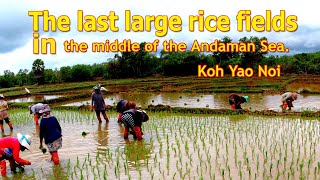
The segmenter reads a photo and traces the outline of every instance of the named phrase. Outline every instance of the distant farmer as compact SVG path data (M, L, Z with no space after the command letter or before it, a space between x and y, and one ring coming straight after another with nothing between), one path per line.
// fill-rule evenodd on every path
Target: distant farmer
M17 138L9 136L0 139L0 160L1 158L0 164L1 174L2 176L6 176L6 164L5 159L7 159L10 161L11 171L15 170L13 166L15 161L16 162L20 165L30 165L32 164L28 161L20 158L19 154L21 149L22 152L26 149L30 149L31 140L31 136L18 133ZM12 155L12 160L11 158Z
M8 104L7 103L4 99L4 95L2 94L0 94L0 126L2 133L4 133L3 120L7 123L11 130L13 130L13 127L11 121L10 123L10 118L8 112L7 113L8 108Z
M232 109L242 109L241 106L242 103L248 102L248 96L240 96L234 93L233 93L229 95L229 104L230 104Z
M118 116L118 122L119 124L123 113L124 112L130 109L136 109L136 103L132 101L122 100L120 100L117 104L116 108L118 113L119 113Z
M97 118L100 124L102 122L100 114L102 114L106 122L109 122L109 120L106 114L106 105L102 94L100 90L101 88L101 86L99 85L97 85L93 87L94 91L92 94L91 109L91 111L95 110Z
M142 140L142 137L143 133L141 127L143 122L145 122L149 120L149 118L145 111L141 110L131 109L124 112L123 113L121 119L121 123L124 124L125 127L124 132L124 138L128 140L128 136L129 132L133 134L134 138L134 139L141 140Z
M62 132L61 127L58 121L55 117L50 114L51 110L49 106L50 105L44 104L42 109L38 112L43 113L42 121L41 119L40 126L40 147L38 148L42 149L43 147L42 143L44 139L50 153L52 157L52 160L56 166L60 163L58 153L57 151L62 147Z
M40 118L42 114L38 112L40 111L39 110L43 107L43 104L41 103L36 103L38 104L33 104L29 106L30 115L31 114L35 115L34 116L34 120L36 125L39 125L39 118Z
M297 100L298 94L299 93L293 92L287 92L281 95L281 99L282 105L284 110L286 110L287 106L289 111L290 109L291 111L291 107L293 107L292 101L293 102L295 100Z

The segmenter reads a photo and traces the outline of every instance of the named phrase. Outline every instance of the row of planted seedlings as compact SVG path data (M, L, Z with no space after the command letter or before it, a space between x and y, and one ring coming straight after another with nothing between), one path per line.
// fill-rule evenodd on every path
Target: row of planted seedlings
M244 117L242 121L231 121L226 117L194 117L174 116L172 117L157 117L158 121L155 121L147 125L155 138L155 142L158 147L155 151L154 160L154 165L159 168L159 172L157 176L176 178L190 178L201 177L214 179L216 177L231 179L282 178L293 178L316 179L319 175L319 163L320 159L316 156L317 152L319 139L319 125L318 121L278 118ZM175 163L176 170L172 167Z
M149 113L150 120L143 125L144 141L130 141L117 146L101 148L95 151L68 161L52 174L45 171L39 177L65 176L71 179L119 179L123 178L134 179L222 179L299 179L318 179L320 175L320 158L317 154L319 150L320 124L317 120L307 120L284 118L272 118L249 116L221 116L199 115L181 115L157 112L159 113ZM54 113L58 118L67 123L95 122L94 113L66 111L59 111Z
M317 145L319 141L319 126L318 121L314 121L294 119L246 117L242 117L242 121L231 121L227 117L179 116L169 116L165 114L158 113L153 115L154 118L144 125L144 133L149 134L143 142L133 142L123 148L120 146L112 152L109 148L106 152L97 155L96 158L102 154L104 157L100 163L105 165L102 167L96 167L96 172L91 168L91 172L87 170L84 176L87 178L96 173L95 177L106 177L119 178L124 177L138 179L136 178L164 179L168 178L175 179L182 179L187 178L196 179L200 178L249 179L274 178L279 179L290 179L294 178L315 179L319 176L319 163L320 159L316 156L317 152ZM92 166L90 159L86 165ZM102 175L99 170L103 169Z

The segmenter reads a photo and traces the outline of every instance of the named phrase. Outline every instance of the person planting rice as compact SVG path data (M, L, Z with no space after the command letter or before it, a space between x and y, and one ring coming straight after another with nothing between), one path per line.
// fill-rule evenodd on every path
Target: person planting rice
M16 168L19 167L20 171L22 171L23 173L24 169L23 166L20 165L15 162L13 157L12 150L11 148L2 148L4 149L0 149L0 164L1 174L2 176L6 176L6 161L4 160L8 160L10 164L10 168L12 172L12 173L16 174Z
M282 106L284 110L286 110L288 106L288 110L292 110L291 109L293 106L292 102L295 100L297 100L298 94L297 92L287 92L283 94L282 93L281 98Z
M248 96L240 96L234 93L233 93L229 95L229 104L230 104L232 109L242 109L241 106L242 103L248 102Z
M52 157L51 160L55 163L53 164L58 165L60 162L58 154L58 150L62 147L62 134L61 127L58 121L54 116L50 114L51 112L49 105L45 104L44 104L42 108L39 112L44 114L40 123L40 147L38 148L42 149L43 147L42 143L44 139L50 153Z
M15 171L15 162L17 162L20 166L27 165L31 165L31 162L30 162L19 157L19 154L20 150L23 151L26 149L30 149L31 140L31 136L18 133L17 138L13 137L5 137L0 139L0 164L1 174L2 176L6 176L6 159L9 160L11 169L14 173Z
M10 123L10 118L8 112L7 113L8 108L8 104L7 103L4 99L4 95L2 94L0 94L0 126L2 133L4 133L3 120L7 123L10 128L11 132L13 130L13 126L11 122Z
M41 115L43 114L39 113L40 108L41 109L43 105L42 103L36 103L38 104L33 104L29 106L29 108L30 114L34 114L34 120L36 125L39 125L39 121L38 123L40 116L41 118Z
M109 122L109 120L106 114L106 105L102 94L100 90L101 88L101 86L99 85L97 85L93 87L94 91L92 94L91 109L92 112L94 108L95 109L96 115L99 122L100 123L102 122L100 114L102 114L106 122Z
M142 140L142 137L143 133L141 127L143 122L145 122L149 120L149 118L145 111L144 110L130 109L122 113L121 121L120 122L125 125L124 134L124 138L127 139L128 139L128 135L130 130L132 131L129 133L133 134L134 138L135 139Z
M124 112L130 109L136 109L136 103L132 101L122 100L120 100L117 104L116 108L118 113L119 113L118 116L118 123L120 123L123 112Z
M118 113L118 124L120 122L122 114L125 110L124 109L124 108L128 101L126 100L120 100L117 104L116 109Z

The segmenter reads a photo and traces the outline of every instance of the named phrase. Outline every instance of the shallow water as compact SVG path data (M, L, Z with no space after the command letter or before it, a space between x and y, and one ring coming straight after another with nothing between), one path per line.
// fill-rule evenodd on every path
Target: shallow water
M285 87L289 90L296 91L304 90L313 91L320 91L320 82L314 82L316 81L309 82L311 83L298 81L296 82L291 83Z
M30 96L19 98L14 99L7 101L10 102L19 102L17 103L22 102L37 102L45 100L55 99L61 97L60 95L30 95Z
M229 109L230 107L228 100L229 93L206 94L180 93L116 93L118 94L105 95L105 102L109 105L115 105L119 100L124 99L131 100L137 102L137 105L146 108L149 104L156 105L161 104L176 107L201 108L222 109L226 108ZM249 95L249 103L242 104L242 109L261 110L272 110L279 111L281 110L280 105L281 104L280 99L281 99L280 95L275 95L253 94L243 93L242 95ZM299 111L308 109L311 110L320 110L320 95L299 95L298 99L293 102L294 107L291 109L294 111ZM86 100L66 103L62 106L79 106L83 104L91 104L90 98Z
M25 171L22 175L15 175L13 179L27 178L44 179L53 177L63 179L69 178L74 179L106 179L153 179L198 179L202 177L206 179L221 178L230 179L243 179L275 179L278 175L280 179L297 179L301 177L308 179L318 179L320 175L319 166L320 158L319 154L320 148L320 122L316 120L307 120L284 118L271 118L248 116L210 116L198 115L190 116L161 113L149 113L150 120L143 125L144 141L135 141L129 135L129 141L125 141L122 136L123 128L116 123L116 113L108 113L111 120L108 124L104 123L99 125L95 120L94 113L69 111L57 111L53 114L60 120L63 134L63 147L59 151L61 163L61 168L55 168L51 161L48 153L44 154L39 150L38 127L33 124L31 115L26 112L11 112L12 123L15 123L13 136L18 132L32 134L32 140L31 151L21 152L21 157L32 162L32 166L26 166ZM86 136L82 136L82 131L89 132ZM7 176L12 177L9 171ZM6 134L8 130L6 125Z

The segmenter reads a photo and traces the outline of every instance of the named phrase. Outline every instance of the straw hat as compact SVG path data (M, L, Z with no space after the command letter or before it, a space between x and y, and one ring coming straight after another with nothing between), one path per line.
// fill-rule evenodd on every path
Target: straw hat
M17 137L20 144L25 147L25 148L30 149L31 140L31 136L29 135L24 135L20 133L17 133Z
M149 116L147 114L145 110L136 110L141 113L142 117L142 122L145 122L149 120Z
M101 89L101 85L99 84L95 86L92 88L95 90L100 90Z

